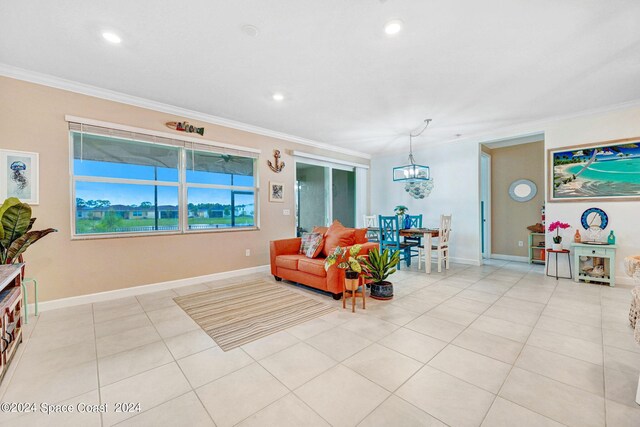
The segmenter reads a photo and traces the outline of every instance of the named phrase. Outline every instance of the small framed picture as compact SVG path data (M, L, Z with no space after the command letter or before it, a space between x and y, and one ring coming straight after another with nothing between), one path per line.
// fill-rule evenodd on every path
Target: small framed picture
M284 183L274 182L270 181L269 186L270 189L269 194L269 202L275 202L284 203Z
M0 181L0 199L3 200L10 197L15 197L28 204L33 205L39 204L39 153L4 150L0 150L0 176L3 178Z

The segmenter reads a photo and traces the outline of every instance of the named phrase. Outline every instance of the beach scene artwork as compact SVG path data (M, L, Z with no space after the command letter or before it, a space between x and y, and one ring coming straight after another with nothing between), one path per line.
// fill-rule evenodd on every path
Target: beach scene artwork
M597 145L569 147L551 151L550 156L553 177L551 186L552 194L551 200L558 201L576 199L597 199L622 200L632 198L640 198L640 138L637 138Z

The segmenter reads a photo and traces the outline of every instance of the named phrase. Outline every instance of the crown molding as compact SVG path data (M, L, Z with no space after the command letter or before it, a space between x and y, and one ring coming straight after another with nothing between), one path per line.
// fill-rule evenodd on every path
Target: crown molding
M53 76L0 63L0 76L12 78L98 98L188 118L247 132L288 141L303 145L361 158L371 159L371 154L345 148L333 146L327 143L312 140L240 122L168 104L126 94Z

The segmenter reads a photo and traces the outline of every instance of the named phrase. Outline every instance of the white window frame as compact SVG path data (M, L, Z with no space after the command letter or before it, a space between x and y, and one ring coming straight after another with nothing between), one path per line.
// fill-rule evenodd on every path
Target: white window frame
M178 182L89 176L74 175L74 149L73 134L79 131L69 129L69 162L71 209L71 240L79 240L134 237L206 233L253 231L260 230L260 195L258 169L260 150L248 148L222 143L216 144L211 142L190 137L178 138L174 135L162 132L152 131L89 119L83 119L72 116L65 116L68 122L84 124L152 136L168 138L178 141L202 144L211 146L210 152L216 152L215 147L220 148L222 154L225 149L237 150L241 153L235 155L242 157L242 151L259 155L254 157L246 156L253 159L253 173L254 187L210 184L202 184L186 183L186 159L187 151L194 148L180 147L156 142L138 141L151 144L173 147L179 149ZM77 181L88 182L178 187L178 230L132 232L92 233L77 234L76 229L77 214L76 203L76 185ZM226 189L232 191L249 191L254 193L254 226L238 226L217 228L189 229L188 224L188 211L187 190L191 187ZM134 137L128 139L132 141L137 141Z

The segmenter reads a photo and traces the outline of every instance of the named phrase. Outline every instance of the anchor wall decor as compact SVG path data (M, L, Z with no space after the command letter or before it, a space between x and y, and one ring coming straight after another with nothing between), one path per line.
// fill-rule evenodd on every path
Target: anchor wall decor
M280 161L281 155L280 150L275 149L273 154L274 158L274 163L272 163L269 159L267 162L270 169L276 173L280 173L284 168L285 167L285 163Z

